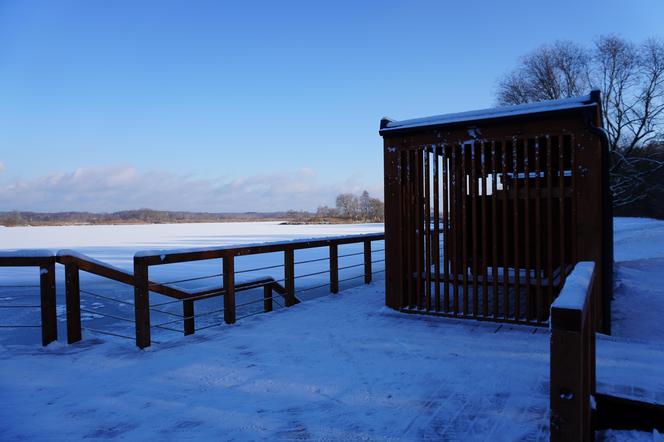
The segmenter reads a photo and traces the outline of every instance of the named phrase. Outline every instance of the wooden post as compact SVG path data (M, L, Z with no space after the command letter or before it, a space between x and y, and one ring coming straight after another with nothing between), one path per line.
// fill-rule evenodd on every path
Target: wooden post
M372 279L372 260L371 245L371 241L364 241L364 280L365 284L371 283Z
M339 290L338 262L338 244L331 244L329 253L330 267L330 292L336 294Z
M267 284L263 286L264 296L264 312L271 312L273 309L273 305L272 292L273 294L272 286L271 284Z
M55 279L55 262L53 259L51 262L40 266L40 286L41 308L41 319L42 345L46 346L51 342L57 340L57 323L56 302Z
M594 305L593 293L596 288L595 263L583 262L577 265L567 284L571 285L570 291L579 290L581 281L588 284L583 302L574 299L576 295L568 296L563 288L558 300L566 298L564 302L556 301L551 308L550 386L550 403L551 415L550 427L551 441L593 441L593 431L591 411L591 396L595 390L594 366L595 362L595 332L593 328L592 316Z
M284 274L286 294L285 295L285 306L288 307L295 305L297 303L295 299L295 287L294 264L294 249L286 249L284 252Z
M82 339L81 324L80 301L80 293L79 270L76 264L71 263L65 264L66 301L67 323L67 340L69 344L77 342Z
M235 287L234 268L234 255L228 253L223 258L223 266L224 304L224 319L227 324L231 324L235 323L236 319Z
M149 301L148 265L142 258L134 257L134 294L135 316L136 338L136 345L142 349L151 346L150 318Z
M195 316L194 304L194 300L183 300L182 306L183 308L183 314L184 318L183 323L184 335L189 335L195 333L195 321L194 314Z

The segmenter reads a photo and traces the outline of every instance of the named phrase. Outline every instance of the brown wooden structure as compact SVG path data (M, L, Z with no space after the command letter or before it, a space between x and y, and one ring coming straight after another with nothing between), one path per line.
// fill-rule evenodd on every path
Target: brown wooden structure
M608 152L606 135L602 128L599 91L593 91L589 96L401 121L382 119L380 133L384 139L386 267L386 305L400 311L542 325L548 322L550 307L575 263L582 260L596 262L602 302L597 307L597 322L601 330L610 332L610 303L612 288L612 215L608 176Z

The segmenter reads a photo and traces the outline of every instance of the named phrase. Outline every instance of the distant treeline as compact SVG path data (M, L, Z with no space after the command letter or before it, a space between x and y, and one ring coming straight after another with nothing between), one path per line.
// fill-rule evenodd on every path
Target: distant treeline
M362 195L342 194L337 197L337 208L319 207L317 212L299 211L229 213L166 211L147 209L130 210L107 213L77 212L56 212L52 213L21 211L0 212L0 225L10 227L14 226L75 225L130 224L159 224L182 223L225 222L265 221L282 221L288 223L337 223L360 222L382 222L382 202L369 196L366 191Z
M5 212L0 212L0 225L9 226L42 225L108 224L132 224L213 222L281 220L287 220L286 212L260 213L256 212L238 213L216 213L172 211L163 211L148 209L139 209L105 213L79 212L58 212L52 213L19 211Z

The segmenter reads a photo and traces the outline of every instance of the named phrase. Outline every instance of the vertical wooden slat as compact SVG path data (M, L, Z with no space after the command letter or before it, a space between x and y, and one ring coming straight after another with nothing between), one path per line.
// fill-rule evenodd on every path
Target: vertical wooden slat
M449 263L450 257L452 236L449 229L449 206L450 202L448 181L449 177L448 170L448 145L442 145L442 183L443 189L442 193L443 217L443 276L444 286L443 299L443 310L449 313L449 302L450 292L449 288L450 282L450 268Z
M473 141L470 146L471 150L470 154L471 166L471 181L470 186L472 235L471 239L472 253L472 292L473 302L472 311L473 317L477 317L478 313L478 250L479 246L478 241L477 197L478 199L477 168L477 157L476 152L477 142Z
M372 260L371 245L371 241L365 241L364 244L364 280L365 284L370 284L372 280Z
M236 322L236 312L235 287L234 254L228 253L223 258L223 273L224 297L224 321L228 324L232 324Z
M80 287L79 270L75 263L69 263L65 265L65 286L66 298L67 320L67 342L70 344L80 341L82 339L81 324L80 298Z
M540 140L538 137L535 142L535 169L536 173L535 188L535 256L536 286L535 306L538 323L544 320L544 307L542 285L542 269L543 238L541 225L542 225L541 215L542 207L541 174L542 176L541 159Z
M481 196L481 215L482 261L481 265L483 304L483 314L485 317L489 316L488 297L488 281L487 277L488 259L488 249L489 237L487 229L487 172L486 167L487 157L486 152L487 144L484 142L480 142L480 154L482 183Z
M503 269L503 273L502 277L503 283L503 319L509 319L509 244L508 231L508 199L507 176L507 158L508 142L504 140L501 145L502 149L502 174L501 178L502 188L502 229Z
M462 242L462 249L461 266L463 286L463 314L467 315L469 311L468 288L468 278L467 265L468 259L467 255L468 247L468 231L467 208L467 184L467 144L461 144L461 214L462 218L461 222Z
M566 196L565 187L565 180L564 173L565 169L564 165L565 159L565 136L560 134L558 144L559 156L558 160L559 170L559 233L559 249L560 257L560 288L564 284L566 271L565 254L565 246L566 240L565 233L565 226L566 222L565 217L565 200Z
M526 272L525 277L525 296L526 308L525 312L526 320L529 321L532 319L532 309L531 300L532 296L531 283L531 231L530 200L530 158L532 151L529 139L524 138L524 147L523 164L525 180L524 187L524 213L523 217L524 221L524 264Z
M434 308L436 312L440 311L440 218L439 214L440 210L439 203L439 147L434 145L433 158L433 203L433 218L434 228L432 242L432 254L434 269L434 295L435 299Z
M57 340L57 322L55 280L55 263L53 259L50 263L40 266L40 279L41 325L42 345L46 346L51 342Z
M417 307L420 311L423 307L422 301L423 295L423 251L424 234L423 229L423 194L422 190L423 184L423 173L422 169L423 155L423 150L419 147L416 152L414 189L415 193L415 220L416 224L415 229L415 234L416 238L415 249L416 283L416 287L415 294L417 303Z
M294 249L286 249L284 252L284 271L285 299L285 306L288 307L295 305L297 303L295 297L295 274L294 253Z
M571 240L571 264L577 262L579 258L577 247L577 189L576 184L578 177L576 167L576 151L578 146L576 145L574 136L572 135L570 142L570 164L571 178L570 176L571 184L571 230L570 234Z
M135 321L136 333L136 345L140 348L145 348L151 346L150 319L149 303L148 268L147 264L141 257L134 257L134 277L135 281L134 292Z
M428 146L423 149L424 161L424 242L425 264L425 281L426 285L424 290L426 298L425 303L425 307L427 311L431 310L431 225L431 216L430 161L430 154Z
M499 315L498 280L498 207L497 184L497 178L496 144L494 140L491 143L491 162L492 184L492 253L492 277L493 299L493 317L497 319Z
M194 304L194 300L185 300L182 302L183 312L183 318L184 316L183 325L184 335L190 335L195 333L195 321L194 314L195 316Z
M329 247L329 254L330 276L330 292L334 294L338 293L339 289L338 250L338 244L331 244Z
M400 304L400 308L404 308L410 305L410 294L409 290L410 284L409 268L410 264L409 257L410 239L409 232L410 234L409 226L411 215L408 190L409 170L408 172L409 162L409 152L405 149L401 154L400 174L401 174L400 194L401 200L401 218L402 222L401 229L401 235L400 254L401 266L399 267L400 275L399 274L402 297Z
M551 137L547 135L546 140L546 184L547 188L546 193L547 221L546 223L547 227L547 281L547 299L546 310L548 310L553 300L553 208L552 204L553 192L552 148Z
M519 205L519 196L518 185L519 181L518 177L519 173L519 156L518 147L519 141L515 136L512 140L512 152L513 174L512 184L513 186L513 246L514 286L514 319L520 321L520 305L521 301L520 290L520 240Z
M273 298L272 300L273 293L273 289L272 284L265 284L263 287L263 296L264 308L264 312L269 312L273 311Z
M450 147L452 154L450 166L450 183L451 191L450 200L451 198L449 237L451 238L451 266L452 282L453 312L456 316L459 311L459 289L458 278L459 274L458 251L459 246L458 242L460 228L459 227L459 210L458 197L460 193L458 189L459 185L459 167L457 156L458 144L452 144Z
M415 214L417 207L413 192L415 169L414 171L415 154L415 150L409 150L407 157L408 158L407 165L406 204L407 236L406 261L407 263L406 268L408 307L413 308L416 304L414 289L415 255L414 251L416 246L415 223Z

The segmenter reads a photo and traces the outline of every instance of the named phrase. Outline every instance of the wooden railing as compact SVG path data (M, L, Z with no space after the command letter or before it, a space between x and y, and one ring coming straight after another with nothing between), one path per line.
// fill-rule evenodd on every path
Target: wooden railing
M45 346L57 339L57 323L55 277L55 265L56 259L52 252L45 250L25 250L27 251L7 252L0 252L0 267L39 267L40 283L38 287L40 291L40 305L11 305L1 304L0 308L4 309L11 308L39 308L41 315L41 321L40 325L32 324L0 324L0 328L41 328L42 345Z
M593 309L598 301L595 266L594 262L579 262L567 279L562 291L551 307L550 389L550 402L551 412L550 421L551 441L584 441L593 440L592 409L592 397L596 392L595 365L595 329Z
M289 307L299 303L295 288L295 279L329 273L329 284L303 288L298 293L328 286L331 293L338 293L341 282L360 277L367 283L371 282L374 272L372 265L385 259L373 259L373 255L385 249L372 249L372 242L384 240L384 235L379 233L225 247L174 251L145 251L137 253L134 258L134 274L72 250L62 250L55 255L49 251L28 251L0 253L0 266L36 266L40 268L41 305L37 306L4 306L0 303L0 308L28 307L41 308L41 325L14 325L10 327L41 327L43 346L57 339L55 263L64 264L67 320L67 340L69 344L82 340L83 330L135 340L137 347L144 348L151 344L151 327L189 334L197 331L194 302L222 296L224 300L223 309L199 314L223 313L223 322L206 326L199 329L223 324L232 324L237 321L236 308L256 301L236 305L236 292L263 288L262 312L271 312L277 297L283 300L283 306ZM211 259L222 259L222 273L167 282L156 282L148 278L149 268L157 265L198 261ZM134 303L81 288L80 271L134 287ZM135 324L135 336L82 326L81 312ZM134 307L134 318L82 308L81 294ZM235 271L235 257L270 253L283 252L283 261L279 265ZM283 267L283 278L277 279L271 276L254 277L244 281L236 280L236 274ZM296 264L305 264L325 260L330 261L327 270L295 276ZM315 248L329 248L329 256L296 262L295 251ZM178 283L207 278L218 278L219 283L202 289L191 289L183 287ZM339 255L339 246L347 244L363 244L362 252ZM364 267L361 275L340 280L339 273L355 267ZM340 259L357 255L364 255L361 264L339 266ZM177 318L157 324L151 324L151 311ZM156 305L150 304L150 292L173 299ZM182 314L161 310L161 306L182 303ZM181 331L170 327L174 323L182 323ZM0 328L11 326L0 323Z
M273 290L283 296L285 306L289 307L299 303L295 291L295 265L329 258L329 269L322 273L329 273L329 291L336 294L339 290L339 269L339 246L345 244L364 243L363 253L364 283L370 283L372 279L372 263L377 261L372 259L372 241L384 241L384 234L380 233L337 237L224 247L213 249L196 249L180 251L146 251L137 253L134 258L135 293L134 298L136 330L136 345L142 349L151 345L150 301L149 293L155 289L148 277L150 267L161 265L213 259L222 259L222 284L206 295L224 296L223 314L226 325L236 323L236 292L240 289L264 287L264 311L272 311ZM271 253L283 253L283 264L269 268L283 267L284 278L280 280L273 279L252 281L241 286L236 284L235 257ZM295 250L329 247L329 257L309 261L295 262ZM193 303L183 305L183 316L190 321L189 328L193 330L194 310ZM193 301L207 294L192 294L188 300Z

